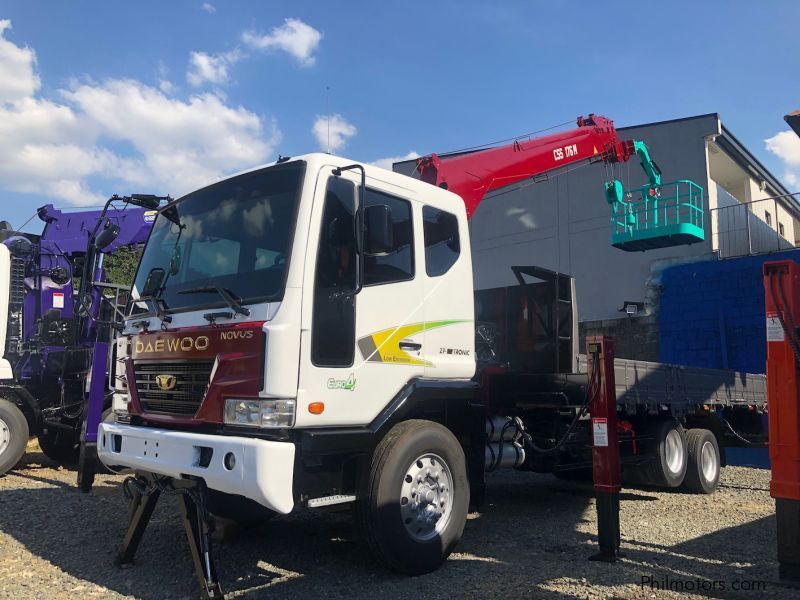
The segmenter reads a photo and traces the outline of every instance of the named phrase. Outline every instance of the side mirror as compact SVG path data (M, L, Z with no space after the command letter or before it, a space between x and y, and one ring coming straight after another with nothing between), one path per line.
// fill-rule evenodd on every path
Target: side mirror
M365 226L364 237L364 254L372 256L389 254L393 247L393 226L391 210L387 205L373 205L365 208L364 213L364 222Z
M94 245L99 251L109 246L118 236L120 232L120 227L115 224L109 224L97 235L94 241Z
M151 194L131 194L131 197L124 198L126 202L133 205L150 210L154 210L158 209L162 198Z
M162 284L165 276L165 269L156 266L155 268L151 269L146 278L143 288L140 292L141 297L155 296Z

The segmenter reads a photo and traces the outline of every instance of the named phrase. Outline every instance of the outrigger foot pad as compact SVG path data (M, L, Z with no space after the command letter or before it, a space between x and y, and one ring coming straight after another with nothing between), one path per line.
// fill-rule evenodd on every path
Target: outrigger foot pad
M122 485L126 495L130 500L129 524L120 552L115 561L116 565L123 568L132 565L134 556L161 493L177 496L183 523L197 579L201 589L202 598L216 600L225 599L219 583L211 552L211 534L214 527L213 519L207 510L207 489L203 479L174 479L149 473L138 473L133 477L128 477Z

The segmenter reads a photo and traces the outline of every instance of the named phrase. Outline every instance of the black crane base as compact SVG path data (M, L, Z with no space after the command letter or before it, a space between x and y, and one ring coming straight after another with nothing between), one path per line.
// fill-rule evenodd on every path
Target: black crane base
M115 561L116 566L127 568L133 564L135 554L160 496L164 493L177 497L197 579L200 586L203 599L214 600L224 599L212 558L210 534L213 528L213 521L206 512L207 490L203 479L174 479L155 475L151 473L137 473L135 477L129 477L125 483L126 490L130 492L129 526L123 541L122 548Z
M776 498L777 542L777 550L779 565L779 577L782 584L800 587L800 501L791 499Z

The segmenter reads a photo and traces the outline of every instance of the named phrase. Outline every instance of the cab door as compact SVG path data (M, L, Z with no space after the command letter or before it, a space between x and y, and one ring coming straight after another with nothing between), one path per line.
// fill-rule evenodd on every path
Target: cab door
M423 345L424 341L423 283L417 269L413 202L399 194L386 192L378 181L367 180L363 207L380 206L391 222L391 245L374 254L358 254L356 246L358 179L350 172L335 176L330 168L323 168L319 174L312 213L304 279L300 377L296 423L298 427L366 424L372 421L411 380L424 375ZM310 403L324 403L324 409L317 415L309 411Z

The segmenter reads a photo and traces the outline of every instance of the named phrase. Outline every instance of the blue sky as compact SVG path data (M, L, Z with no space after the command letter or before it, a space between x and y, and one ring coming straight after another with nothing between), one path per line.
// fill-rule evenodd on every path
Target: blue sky
M331 116L333 151L366 161L461 148L547 127L589 112L606 115L622 126L713 112L793 191L800 189L800 140L780 133L788 129L781 116L800 107L800 3L795 1L583 2L564 0L490 3L468 1L413 3L352 2L192 1L155 2L3 0L0 12L0 217L18 226L45 202L61 206L93 205L111 193L146 192L180 194L224 175L276 158L324 148L327 128L322 127L322 148L313 126Z

